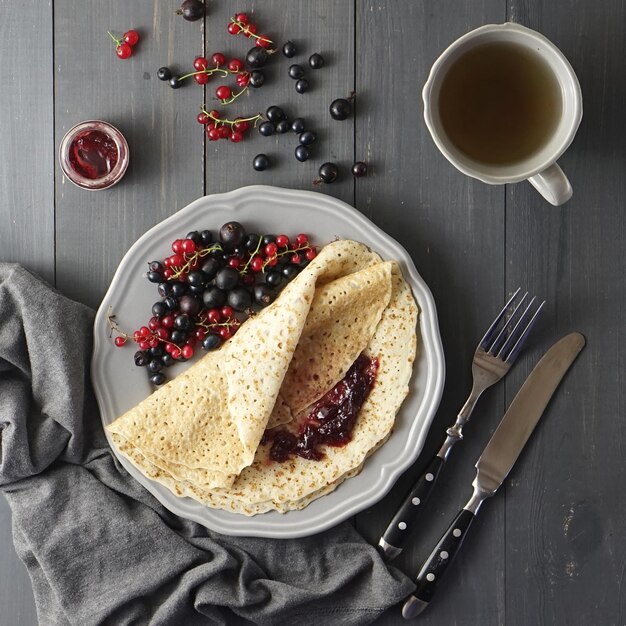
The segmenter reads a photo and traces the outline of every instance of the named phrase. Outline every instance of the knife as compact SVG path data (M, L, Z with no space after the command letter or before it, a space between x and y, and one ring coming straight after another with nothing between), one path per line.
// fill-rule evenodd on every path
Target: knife
M476 464L477 474L473 484L473 495L451 524L425 562L416 577L417 589L406 601L401 613L405 619L410 619L420 614L433 598L438 584L461 546L469 528L484 500L494 494L504 481L517 459L563 377L585 345L585 339L581 333L571 333L560 340L549 349L532 371L515 397Z

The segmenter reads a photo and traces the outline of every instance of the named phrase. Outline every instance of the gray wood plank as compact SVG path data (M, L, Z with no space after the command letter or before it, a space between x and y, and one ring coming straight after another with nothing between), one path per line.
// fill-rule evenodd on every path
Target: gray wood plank
M626 138L623 115L626 87L620 78L626 71L624 32L626 10L622 2L595 3L583 0L568 3L566 16L561 5L539 0L515 0L510 3L510 16L516 21L541 31L564 51L579 76L584 98L584 118L575 142L560 161L574 188L574 198L562 208L551 208L525 183L510 187L507 194L507 288L524 282L549 301L542 329L542 349L564 333L577 329L586 335L589 343L561 388L507 484L506 621L508 625L553 624L620 625L626 622L626 605L624 584L626 556L623 528L626 511L624 448L624 329L626 325L626 301L624 243L626 236L626 221L623 210L626 188L623 172L623 148ZM540 352L537 347L506 383L506 394L509 401Z
M192 86L174 91L156 78L156 71L162 64L184 69L203 48L203 22L190 23L175 15L169 3L130 3L119 0L101 1L90 7L88 21L75 19L84 11L83 3L72 0L58 0L55 4L55 62L56 109L55 132L57 146L66 131L76 123L88 119L104 119L119 127L127 138L130 148L130 165L125 177L117 186L105 191L88 192L74 186L58 172L56 192L57 220L57 264L58 286L65 294L94 306L98 304L123 254L144 231L203 194L204 166L203 142L196 129L195 112L197 94ZM142 36L135 54L128 60L119 60L114 53L114 46L106 30L121 34L130 28L137 28Z
M411 251L416 266L432 290L438 307L440 328L446 354L447 378L442 404L435 419L423 455L379 504L358 517L358 529L372 542L377 541L398 504L429 457L434 454L469 391L471 355L486 326L502 305L504 278L504 189L473 182L455 170L437 151L422 120L421 90L433 61L446 46L463 33L484 23L503 21L505 7L501 1L417 3L408 1L392 3L358 2L356 68L359 99L356 126L356 157L370 162L371 175L356 182L356 206ZM455 566L440 588L440 595L419 621L427 624L501 624L504 620L504 497L498 498L485 507ZM475 462L503 409L503 387L487 392L466 432L466 440L456 448L441 480L440 491L433 496L410 549L396 563L411 576L471 493ZM381 618L380 624L404 624L398 607Z
M0 260L23 263L26 267L42 274L49 281L54 281L54 171L52 165L54 159L52 53L52 7L50 1L25 0L18 9L9 2L0 2L0 40L2 44L2 64L5 70L0 101L0 199Z
M266 83L260 89L251 89L234 103L223 108L215 98L215 88L221 84L235 84L221 81L210 82L206 91L206 105L223 111L233 118L266 111L268 106L277 105L283 107L289 118L303 117L312 130L316 131L318 139L311 149L312 157L302 164L293 157L298 138L293 132L264 138L255 130L239 145L226 140L206 143L206 193L213 193L228 190L248 184L266 184L322 191L352 203L353 197L353 182L350 171L353 161L354 122L352 118L342 122L334 121L328 113L328 106L334 98L347 96L354 88L353 3L342 0L310 0L298 3L281 0L264 0L239 6L228 3L213 3L207 26L207 55L220 50L229 57L244 58L252 43L242 35L230 36L226 30L229 19L236 9L245 9L261 33L267 33L280 47L265 69ZM313 186L319 166L326 161L336 162L341 169L341 178L329 185ZM293 62L303 65L311 85L305 95L296 93L294 80L288 76L288 68ZM266 153L274 164L264 172L253 171L252 164L254 155ZM327 63L323 69L313 70L308 67L309 56L315 52L322 53ZM282 44L289 39L295 42L298 52L291 60L282 55Z

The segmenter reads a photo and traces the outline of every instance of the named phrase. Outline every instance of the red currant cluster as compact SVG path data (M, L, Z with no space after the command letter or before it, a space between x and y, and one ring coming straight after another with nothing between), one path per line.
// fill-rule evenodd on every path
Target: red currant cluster
M139 42L139 33L135 30L130 30L125 32L121 39L116 38L109 30L107 32L116 45L115 52L119 59L128 59L132 55L133 47Z
M274 300L280 288L296 276L316 255L316 249L310 244L307 235L301 234L291 240L285 235L261 235L246 232L243 226L236 222L228 222L221 227L218 241L214 241L210 230L192 231L183 239L176 239L171 245L172 254L161 261L150 261L147 277L150 282L157 283L161 299L152 305L152 316L146 325L131 333L123 331L109 311L108 319L116 347L121 347L132 341L140 348L135 354L135 364L148 367L150 381L157 386L166 381L162 370L176 362L190 359L199 345L205 350L213 350L235 333L247 316L252 315L254 308L263 308Z
M273 47L273 41L265 35L257 35L257 28L255 24L250 23L248 15L242 12L243 13L238 13L231 17L227 28L229 33L233 35L243 34L246 38L254 38L256 45L267 49Z
M207 136L210 141L215 141L219 139L229 139L236 144L244 139L244 134L252 128L256 126L257 121L261 118L261 114L246 118L236 118L232 120L225 118L221 118L220 113L215 109L208 111L203 107L197 117L197 121L204 126Z

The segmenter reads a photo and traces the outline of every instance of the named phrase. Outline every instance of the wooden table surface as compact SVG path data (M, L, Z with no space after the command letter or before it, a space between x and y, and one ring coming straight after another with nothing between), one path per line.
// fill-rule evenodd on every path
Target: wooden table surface
M319 164L330 159L342 167L341 181L317 189L349 202L406 247L435 296L448 372L443 399L421 458L378 505L356 517L356 528L375 542L395 505L437 446L470 388L470 356L487 322L518 285L547 299L546 312L529 348L504 383L487 392L466 432L466 440L454 453L418 535L398 565L410 575L469 494L475 461L503 412L541 353L557 338L574 329L584 333L589 342L500 493L485 506L452 572L421 622L425 625L469 624L523 626L539 624L623 625L626 621L626 520L624 389L626 294L624 287L626 98L626 5L621 1L563 0L282 0L244 1L210 0L206 22L189 23L173 15L176 1L68 0L0 0L0 260L18 261L55 284L66 295L96 308L123 254L144 231L198 197L257 182L309 190ZM454 39L478 25L509 20L540 30L565 52L578 75L584 96L584 118L576 139L560 161L574 187L574 199L559 209L549 205L527 184L489 186L461 175L437 151L422 121L421 90L433 60ZM249 42L226 34L227 18L237 10L252 11L260 29L282 43L289 37L298 44L300 63L319 50L328 66L310 74L312 86L308 94L296 95L283 55L273 61L266 85L232 106L238 116L278 104L310 121L320 137L311 160L301 165L293 159L294 135L264 138L256 133L241 144L206 142L195 117L203 101L211 105L214 88L191 85L175 92L155 78L158 66L189 67L195 55L217 51L242 56ZM122 184L97 194L80 190L64 179L57 164L57 150L64 133L77 122L96 118L108 120L122 129L130 144L131 164ZM29 626L37 619L28 577L12 548L10 510L0 497L0 625ZM117 60L106 29L121 32L135 26L143 36L131 60ZM330 120L328 102L356 90L356 116L342 123ZM372 174L355 182L348 172L353 160L368 160ZM252 170L253 155L267 152L277 164L263 174ZM398 607L380 620L379 624L402 624Z

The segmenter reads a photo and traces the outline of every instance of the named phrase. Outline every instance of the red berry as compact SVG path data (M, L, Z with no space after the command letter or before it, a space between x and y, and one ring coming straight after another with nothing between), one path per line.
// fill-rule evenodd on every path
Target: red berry
M276 237L276 245L280 247L287 247L289 244L289 239L286 235L282 234Z
M274 243L270 243L265 246L264 250L266 257L270 257L274 256L277 252L277 245Z
M225 326L220 328L218 332L222 339L226 340L232 336L232 332L231 331L228 327Z
M210 309L207 314L206 317L207 321L211 323L218 323L221 319L221 312L217 309Z
M173 275L174 273L171 269L167 268L169 269L165 269L163 273L163 278L166 280L170 279Z
M237 13L235 16L235 20L240 23L246 25L244 24L248 24L249 19L247 14L244 12L240 12L242 13Z
M206 113L202 112L197 115L197 121L201 124L205 125L209 123L210 119Z
M179 359L181 356L182 352L180 348L176 347L174 347L171 351L170 353L173 358L175 359Z
M220 119L221 116L219 111L217 110L212 110L209 112L209 116L212 118L216 119Z
M227 126L223 125L218 128L219 137L223 139L226 139L230 137L230 132L231 132Z
M182 244L183 253L192 254L196 251L197 247L195 242L191 239L185 239Z
M180 254L183 252L182 245L182 240L180 239L176 239L172 244L172 251L176 254Z
M195 331L195 336L197 340L201 341L205 338L206 334L206 333L205 329L201 328L197 328Z
M146 350L150 348L150 346L148 342L146 341L140 341L138 345L138 347L142 350Z
M241 263L240 259L236 257L230 257L228 260L228 266L234 269L238 269Z
M194 353L194 348L190 345L185 345L182 349L182 355L185 359L189 359L193 357Z
M166 328L160 327L155 330L157 337L162 340L168 340L169 338L169 333Z
M211 129L216 128L216 124L213 122L211 122L207 125L206 129L207 131Z
M170 262L172 267L178 267L183 265L184 264L184 260L183 256L179 254L176 254L171 257L170 258Z
M193 67L198 71L200 71L204 70L209 66L209 62L208 61L205 57L199 56L197 57L196 57L193 63Z
M133 340L138 343L141 341L142 341L142 336L140 332L141 331L134 331L133 336Z
M243 121L236 121L233 126L233 129L238 132L243 133L249 130L250 126L249 122L245 121L241 120Z
M239 74L236 79L236 83L241 87L245 87L249 84L250 78L251 77L247 74Z
M117 336L114 341L116 347L121 347L125 345L127 340L125 337L121 336Z
M166 343L165 346L165 351L169 354L173 353L172 352L176 347L175 345L170 343Z
M249 274L245 274L241 276L241 281L244 285L248 286L252 285L255 281L255 279L253 275Z
M228 31L231 35L235 35L239 33L241 31L241 27L236 23L234 22L230 22L227 27Z
M136 45L139 40L139 33L135 30L130 30L123 34L122 40L129 45L132 46Z
M193 78L194 78L195 82L200 85L204 85L208 83L209 79L209 75L205 73L200 73L202 74L194 74Z
M212 128L207 130L207 135L209 139L209 140L214 141L218 140L220 137L219 132L217 128Z
M265 48L269 48L272 42L267 36L263 35L262 35L257 39L256 40L256 45Z
M238 72L242 70L244 66L243 62L239 59L236 59L236 58L231 60L228 64L228 69L232 72Z
M235 143L241 142L244 139L243 134L237 131L233 131L230 136L230 140Z
M250 23L244 31L244 35L249 38L253 35L257 33L257 29L256 25Z
M264 262L263 258L259 256L254 256L250 262L250 266L254 272L261 272L263 268Z
M223 318L227 319L233 316L234 314L234 310L229 306L224 306L221 310L221 314Z
M230 88L230 87L223 85L217 88L215 94L216 92L216 97L221 100L227 100L232 97L232 92Z
M155 317L151 317L149 321L148 325L151 330L155 330L161 326L161 324L160 320Z
M267 260L267 265L271 267L272 267L276 266L278 262L278 258L275 256L273 256Z
M141 337L147 337L151 335L150 329L148 327L144 326L142 326L139 330L139 335L140 333Z
M226 60L224 55L219 52L217 52L212 55L211 59L212 63L216 65L216 66L220 66L224 65Z
M312 249L307 250L305 254L306 258L310 261L314 259L316 257L317 253L315 249L314 248L310 248Z
M295 242L299 245L303 245L307 243L308 243L308 236L305 234L300 234L296 236Z
M132 54L132 50L131 46L127 43L123 42L116 46L116 55L121 59L125 59L129 58Z
M296 254L293 254L291 258L291 262L294 264L298 264L301 262L301 258L300 255Z
M165 268L169 268L170 266L170 262L169 257L168 257L164 259L163 263L162 263Z
M151 337L148 342L148 343L151 348L155 348L157 347L159 343L159 339L156 337Z
M163 317L161 321L161 323L162 327L167 328L172 328L174 325L174 318L172 315L168 315L164 317Z

